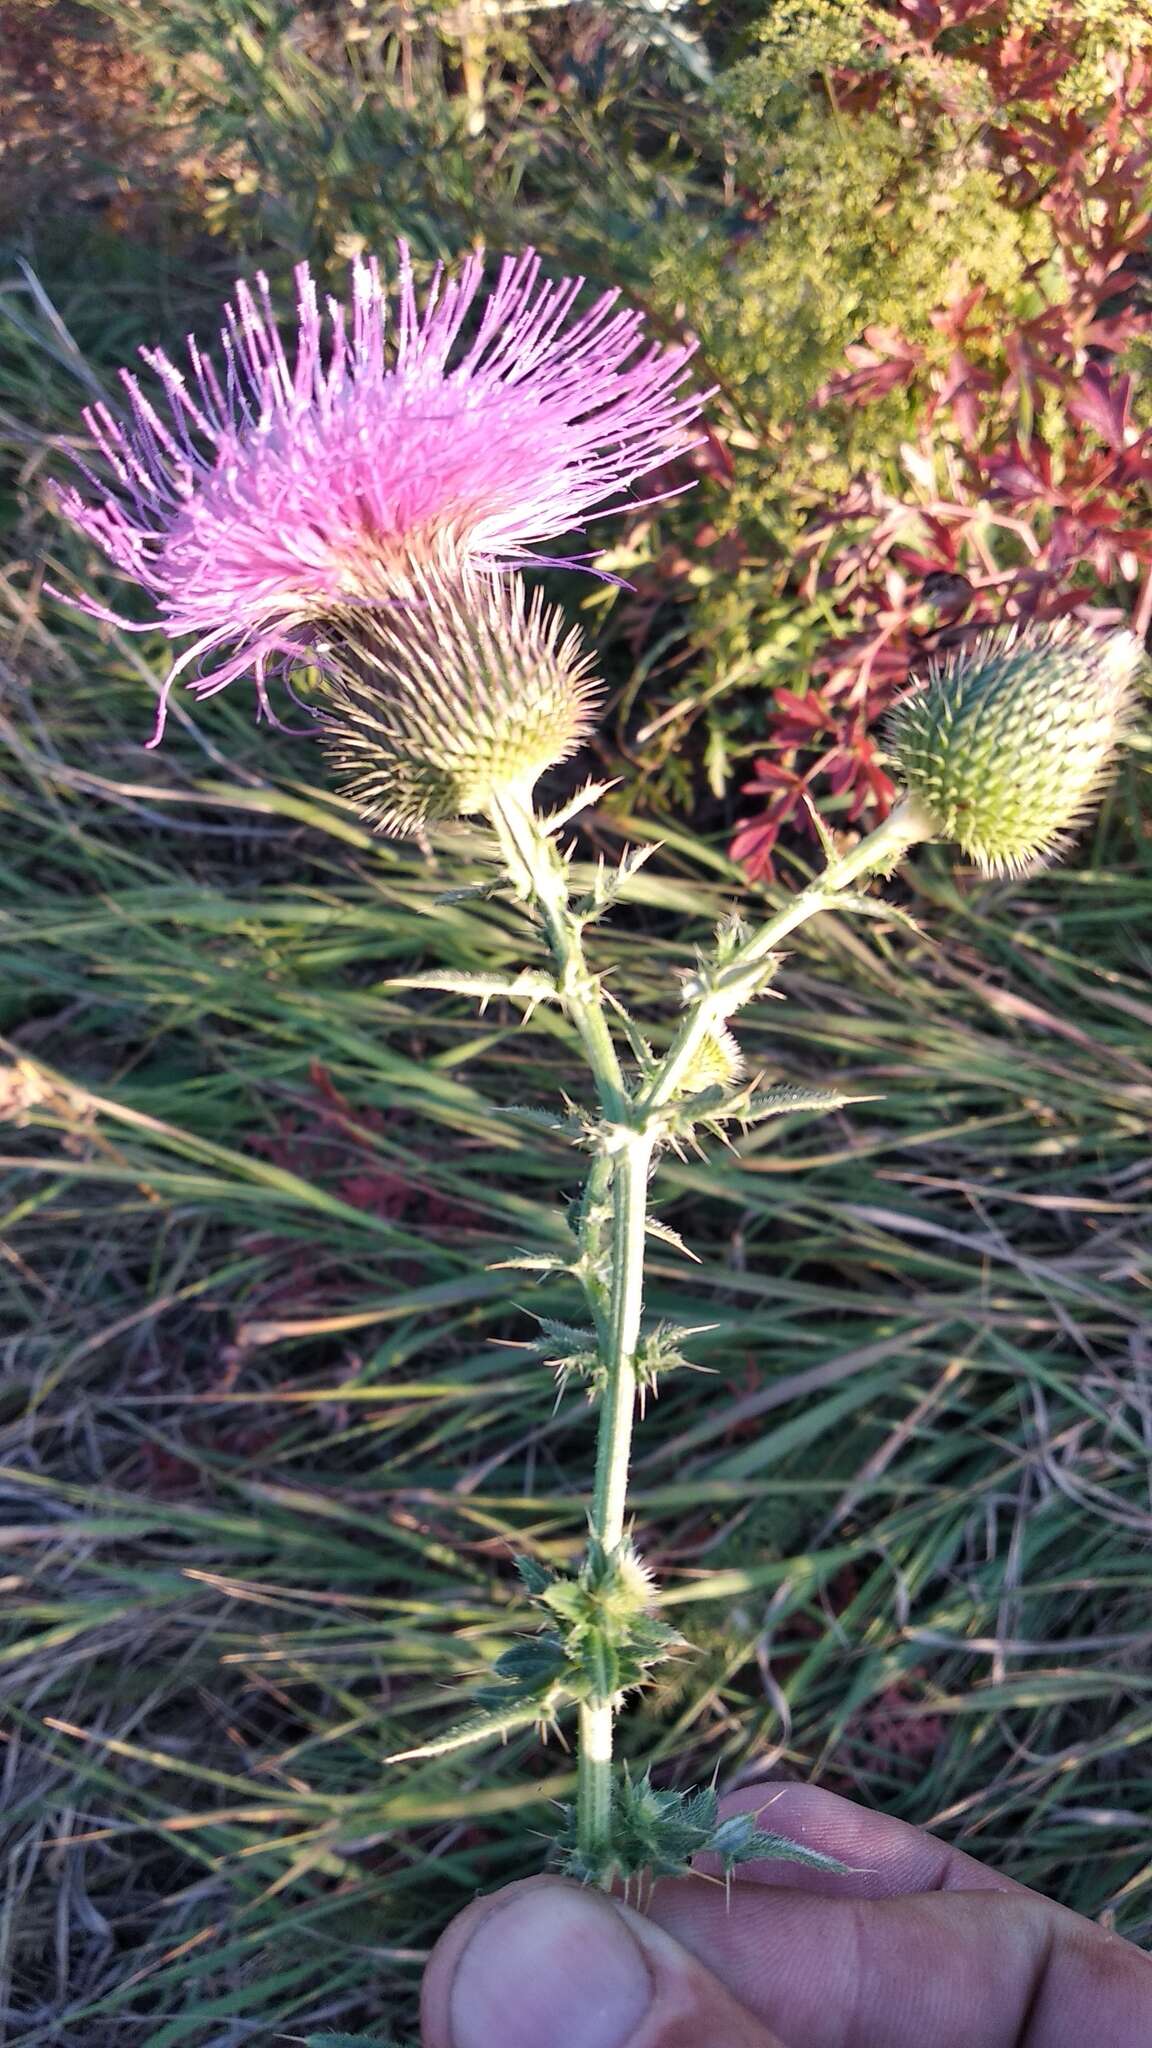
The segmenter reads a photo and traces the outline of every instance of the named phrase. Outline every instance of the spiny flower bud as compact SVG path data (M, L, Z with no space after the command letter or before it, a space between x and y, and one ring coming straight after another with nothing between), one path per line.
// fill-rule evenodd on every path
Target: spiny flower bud
M443 555L437 566L412 568L403 597L386 609L329 610L315 651L324 671L323 742L361 816L388 834L413 834L435 819L483 814L498 791L530 789L544 771L570 754L591 728L599 690L576 628L567 629L560 610L545 606L539 591L529 599L521 577L486 572Z
M955 841L987 873L1013 873L1060 849L1089 812L1104 784L1135 701L1135 681L1144 657L1139 641L1127 631L1103 635L1069 619L993 633L952 655L894 708L886 746L895 776L930 824L932 836Z

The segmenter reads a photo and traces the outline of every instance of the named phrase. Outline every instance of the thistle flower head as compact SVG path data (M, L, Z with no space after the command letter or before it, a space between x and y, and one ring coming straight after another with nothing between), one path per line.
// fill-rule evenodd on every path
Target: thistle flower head
M237 286L215 361L189 338L185 368L155 349L141 352L154 380L151 394L126 370L124 412L99 404L85 414L104 472L61 494L64 513L154 599L162 628L173 638L193 636L167 680L188 672L191 689L207 696L251 668L265 712L269 665L298 656L313 624L337 605L386 603L410 566L432 559L447 539L464 559L503 567L521 561L536 544L566 534L593 511L614 510L630 483L683 448L700 398L682 390L691 349L648 342L641 317L608 292L582 313L573 312L583 280L543 281L534 251L504 260L483 297L484 258L472 255L452 280L437 270L420 304L404 246L392 305L375 261L353 264L349 303L321 303L307 265L296 270L298 305L294 349L284 348L265 278Z
M934 836L954 840L987 873L1013 873L1060 849L1089 812L1105 782L1130 715L1143 654L1137 638L1126 632L1103 635L1074 621L1064 620L994 632L948 658L894 708L886 746L896 776L931 824Z
M435 819L481 814L501 790L527 791L547 768L566 757L591 728L599 692L577 628L567 628L559 610L545 606L539 591L529 600L521 577L498 576L444 554L437 563L411 571L401 599L385 610L353 608L329 614L318 655L325 673L322 743L364 819L393 834L411 834Z

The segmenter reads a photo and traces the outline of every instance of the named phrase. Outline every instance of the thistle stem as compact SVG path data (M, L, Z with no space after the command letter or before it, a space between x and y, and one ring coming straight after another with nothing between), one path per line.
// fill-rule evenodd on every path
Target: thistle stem
M648 1182L654 1139L648 1131L630 1131L617 1154L612 1184L613 1208L610 1309L603 1357L605 1380L599 1411L596 1469L590 1524L590 1539L608 1556L620 1548L624 1535L631 1446L637 1399L636 1358L642 1318ZM615 1701L593 1698L580 1709L577 1805L577 1840L586 1868L598 1873L601 1883L610 1884L612 1867L611 1811Z
M607 1552L615 1550L623 1539L630 1452L637 1391L636 1356L642 1313L648 1178L654 1140L646 1133L630 1133L617 1158L613 1180L612 1276L606 1364L609 1379L601 1402L591 1532Z
M891 868L909 845L932 834L927 819L909 800L750 938L688 1011L664 1059L641 1092L629 1090L611 1033L601 982L588 966L583 947L583 922L570 906L566 863L525 794L504 789L491 799L489 813L513 887L543 924L555 965L557 993L579 1036L596 1085L602 1115L601 1148L593 1159L581 1211L580 1236L584 1283L594 1317L603 1376L589 1543L608 1560L624 1543L630 1453L638 1390L637 1362L642 1319L648 1184L652 1160L663 1130L659 1109L677 1093L705 1036L755 991L755 969L790 931L827 906L860 875ZM584 1870L607 1885L613 1876L612 1807L615 1698L593 1694L579 1708L576 1836ZM603 1280L603 1208L610 1193L612 1212L607 1284Z
M731 959L720 982L699 999L686 1014L660 1066L637 1104L638 1113L649 1115L669 1100L676 1092L708 1033L723 1024L743 999L738 988L750 968L766 960L785 937L812 916L835 905L836 896L857 879L879 870L888 872L912 843L934 837L934 826L912 799L905 798L873 832L837 861L830 864L818 878L763 925Z
M611 1701L582 1702L578 1715L577 1793L576 1824L577 1846L586 1869L608 1868L611 1848L611 1810L613 1779L613 1751L615 1708Z
M562 1005L578 1032L606 1115L614 1119L623 1115L627 1100L626 1086L608 1024L599 980L589 969L584 951L582 925L569 906L565 865L552 838L542 827L530 803L506 788L491 796L488 812L510 877L519 895L539 913L557 969L557 984Z
M624 1533L631 1444L637 1396L636 1358L642 1315L648 1180L656 1133L630 1123L631 1102L608 1024L602 989L585 958L581 924L570 908L565 863L528 802L504 790L491 801L490 815L512 883L541 918L557 970L557 985L566 1012L578 1030L613 1144L593 1161L585 1198L585 1251L589 1251L590 1208L611 1188L612 1220L607 1309L594 1303L604 1377L599 1413L596 1468L589 1539L608 1555L620 1547ZM594 1698L581 1705L579 1716L577 1838L588 1867L608 1875L611 1858L611 1798L615 1702Z

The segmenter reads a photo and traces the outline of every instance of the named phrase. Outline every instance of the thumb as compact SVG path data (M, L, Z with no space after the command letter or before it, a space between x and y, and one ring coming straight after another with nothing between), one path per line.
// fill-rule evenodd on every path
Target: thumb
M617 1900L560 1879L534 1877L468 1907L442 1937L428 1964L423 1987L423 2048L713 2048L785 2048L776 2035L765 2028L676 1940Z

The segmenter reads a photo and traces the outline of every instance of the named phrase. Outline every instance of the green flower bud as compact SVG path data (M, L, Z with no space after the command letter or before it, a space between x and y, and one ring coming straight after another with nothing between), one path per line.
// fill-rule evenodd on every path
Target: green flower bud
M1014 873L1061 849L1089 813L1103 787L1132 712L1143 651L1136 637L1125 631L1103 635L1074 621L1064 620L995 631L948 658L894 708L887 733L887 751L895 775L926 820L932 836L955 841L987 873Z
M402 598L382 608L349 608L327 614L317 651L324 673L322 743L362 816L385 833L414 834L432 820L484 813L496 792L530 789L544 771L570 754L591 728L599 692L577 628L566 628L562 612L545 606L539 591L529 599L521 577L486 571L445 558L433 567L412 568Z

